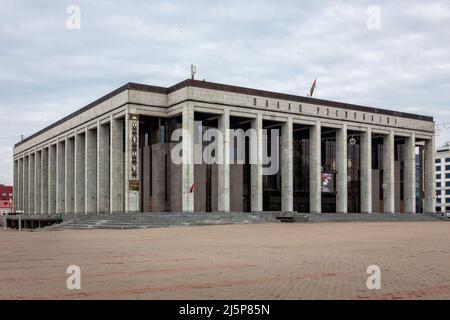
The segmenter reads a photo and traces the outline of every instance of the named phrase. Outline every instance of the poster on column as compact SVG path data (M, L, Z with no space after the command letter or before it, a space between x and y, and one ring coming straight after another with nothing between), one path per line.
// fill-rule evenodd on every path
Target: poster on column
M334 173L328 172L323 172L321 175L321 191L325 193L330 193L334 192Z

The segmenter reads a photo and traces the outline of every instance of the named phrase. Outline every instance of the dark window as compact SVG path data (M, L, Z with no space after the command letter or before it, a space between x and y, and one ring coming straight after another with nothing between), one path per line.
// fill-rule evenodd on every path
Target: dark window
M441 195L441 190L437 190L436 193L436 195Z
M445 185L446 187L450 187L450 182L446 182Z
M257 103L257 99L255 97L253 100L253 104L255 107Z
M404 199L404 162L400 162L400 201L403 201Z
M363 114L363 120L366 120L366 116L367 115Z
M445 168L445 170L450 170L450 165L446 165Z
M446 211L450 211L450 207L446 207Z
M320 110L318 106L317 108L317 114L321 113L320 112Z
M288 109L291 110L291 104L289 102L288 107Z
M445 160L446 162L450 162L450 158L446 158Z
M436 164L441 162L441 159L435 159L435 162Z
M436 171L441 171L441 166L436 166Z
M329 116L329 109L327 109L327 116Z
M439 187L437 188L441 187L441 183L440 182L436 182L436 187Z
M280 108L280 104L278 100L277 103L277 108Z
M293 155L295 161L293 161L293 181L295 193L294 194L294 199L299 200L300 198L300 194L307 195L309 191L309 140L308 138L309 134L303 131L296 131L294 132ZM300 201L294 201L294 206L296 207L297 211L306 212L309 210L309 202L305 201L300 203Z
M446 179L450 179L450 173L446 173L445 175Z
M450 190L445 190L445 194L448 195L450 195Z
M346 110L345 114L345 118L348 118L348 112Z
M299 111L301 114L302 110L302 105L300 103L299 107Z
M450 203L450 198L446 198L446 203Z
M436 179L441 179L441 174L436 174Z
M267 101L266 99L266 107L268 107L269 103L268 99Z
M441 207L436 207L436 211L439 212L441 212Z

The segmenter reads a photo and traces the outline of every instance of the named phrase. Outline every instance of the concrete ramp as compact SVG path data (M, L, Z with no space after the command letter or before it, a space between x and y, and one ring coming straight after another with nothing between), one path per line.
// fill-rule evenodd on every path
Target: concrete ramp
M405 221L450 221L450 219L439 214L412 214L396 213L392 214L384 213L375 213L371 214L361 213L351 213L347 214L337 213L323 213L319 214L307 213L294 213L293 218L294 222L375 222L398 221L396 222Z

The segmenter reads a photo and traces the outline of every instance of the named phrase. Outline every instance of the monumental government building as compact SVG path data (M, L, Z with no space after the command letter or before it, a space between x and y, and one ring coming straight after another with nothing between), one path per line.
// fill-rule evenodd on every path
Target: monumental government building
M291 211L321 213L354 213L435 212L435 125L432 117L331 101L196 80L185 80L169 88L133 83L128 83L51 125L17 143L14 148L14 202L16 210L32 214L133 212L252 211ZM201 130L217 128L223 132L227 129L256 129L258 134L244 141L246 154L251 152L258 157L262 154L263 129L280 129L279 147L280 170L271 175L262 175L263 164L237 163L230 160L230 136L225 135L218 143L218 150L227 161L215 164L193 163L192 158L205 147L204 143L196 143L193 135L183 141L182 164L171 162L171 151L178 142L171 141L171 133L176 129L183 128L192 134L200 125ZM419 156L419 169L416 173L416 152Z

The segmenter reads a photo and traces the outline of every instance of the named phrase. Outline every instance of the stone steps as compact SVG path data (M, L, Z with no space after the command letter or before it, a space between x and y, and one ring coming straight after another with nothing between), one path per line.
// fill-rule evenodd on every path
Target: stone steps
M399 221L435 221L444 220L449 221L449 219L438 215L424 214L363 214L359 213L353 214L321 214L299 213L262 212L254 213L232 212L197 213L178 213L123 213L88 215L69 215L63 216L63 223L47 227L46 230L56 230L79 229L87 230L92 229L125 229L156 228L190 226L217 225L234 224L250 224L285 221L286 222L299 222L303 223L320 222L328 222Z
M287 216L287 213L273 212L250 213L236 212L218 212L208 213L204 212L186 213L180 213L122 213L89 215L71 215L63 216L63 222L45 229L49 230L84 229L126 229L149 228L155 228L185 226L219 225L230 224L248 224L257 223L278 222L277 217L281 215Z

